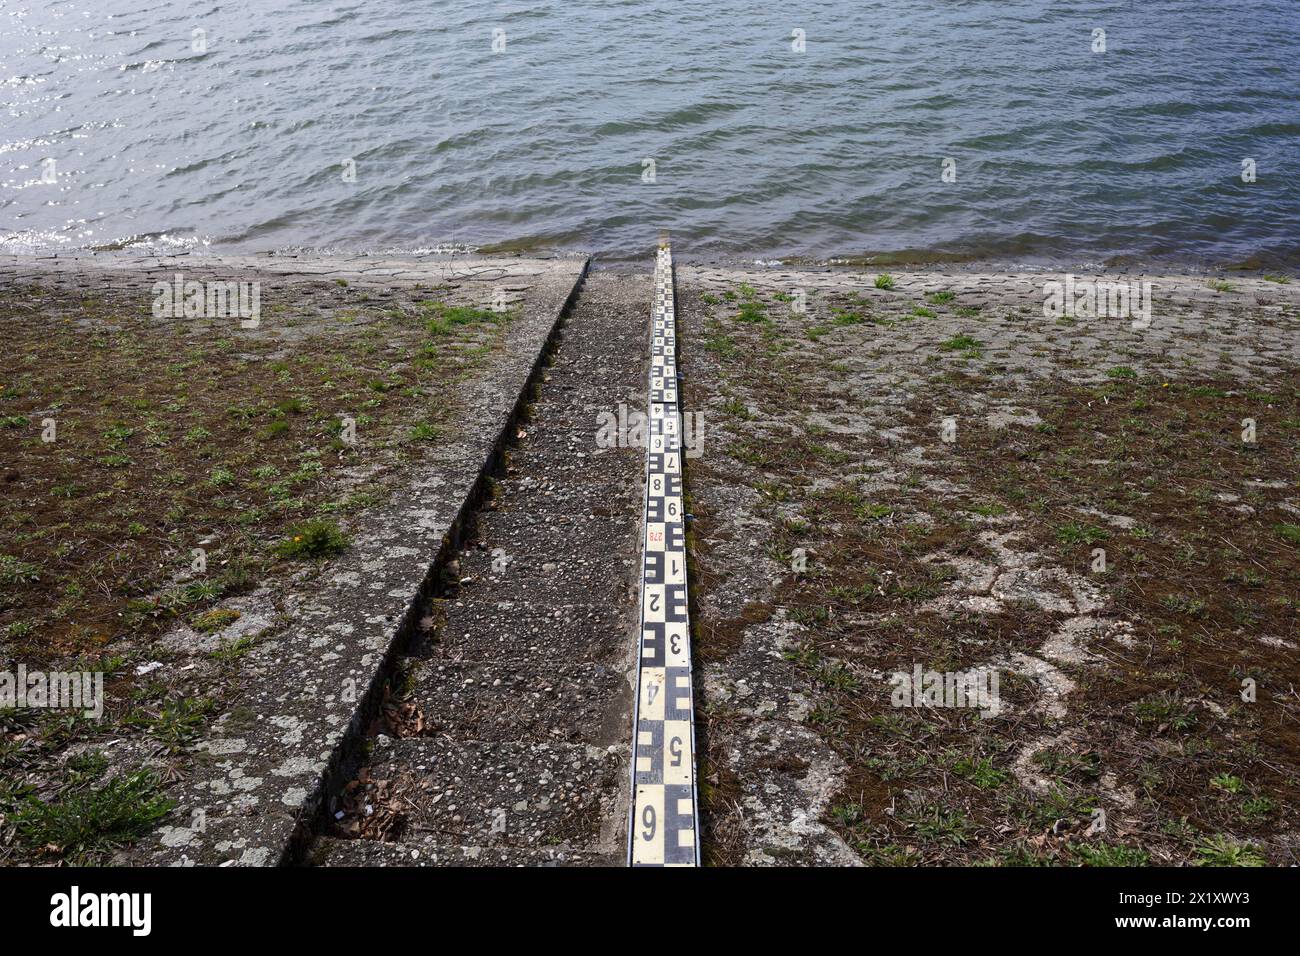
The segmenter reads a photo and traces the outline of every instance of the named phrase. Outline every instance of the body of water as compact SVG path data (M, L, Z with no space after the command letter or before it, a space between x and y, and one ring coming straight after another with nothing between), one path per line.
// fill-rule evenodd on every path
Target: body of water
M1251 264L1276 267L1300 264L1300 10L1295 0L1156 0L1116 3L986 0L773 2L628 0L290 2L286 0L80 0L69 2L0 1L0 251L136 247L145 249L407 251L449 248L584 250L615 259L644 255L661 228L671 229L679 255L697 259L823 258L892 252L923 261ZM1254 162L1255 182L1242 181L1246 160Z

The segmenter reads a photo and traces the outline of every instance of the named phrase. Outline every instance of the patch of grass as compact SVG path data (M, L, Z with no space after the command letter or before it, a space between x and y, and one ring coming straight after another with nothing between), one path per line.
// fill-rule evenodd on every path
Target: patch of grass
M885 290L890 290L894 288L894 280L892 276L886 273L877 276L874 281L875 288Z
M0 554L0 584L11 586L39 582L39 569L34 565L7 554Z
M111 781L97 789L74 785L48 803L30 795L14 816L17 837L33 849L42 850L80 862L90 862L101 859L113 849L146 834L175 807L175 802L160 795L158 778L144 770Z
M1284 540L1293 544L1300 545L1300 525L1284 522L1276 525L1275 528L1276 533Z
M1112 378L1119 379L1133 379L1137 377L1137 372L1132 368L1125 366L1115 366L1107 371L1107 375Z
M1196 723L1196 716L1186 701L1176 694L1166 691L1152 694L1131 704L1133 712L1141 724L1150 724L1167 725L1177 730L1183 731L1191 729Z
M928 302L933 305L939 305L949 303L955 299L955 293L948 291L941 291L927 294L926 298Z
M281 419L270 422L262 431L261 434L263 438L269 440L285 434L290 430L290 424L286 421Z
M867 316L859 312L845 309L838 309L834 311L832 321L834 325L841 326L859 325L867 323L871 321Z
M1071 850L1082 864L1093 867L1141 867L1150 865L1150 854L1140 848L1109 844L1085 844L1072 845Z
M1207 606L1203 600L1185 595L1167 595L1161 599L1161 603L1165 608L1174 613L1187 615L1193 617L1198 617L1204 614Z
M733 338L718 331L714 331L704 337L701 344L704 349L721 358L733 358L739 354L739 347Z
M295 559L320 558L339 554L348 547L349 541L336 522L326 519L314 519L298 526L276 546L275 553L282 558Z
M921 306L915 306L912 312L912 315L919 318L935 318L937 314L931 309Z
M1224 293L1234 291L1234 287L1226 281L1220 280L1211 280L1207 282L1209 288L1217 292Z
M722 409L728 416L743 420L749 420L753 418L746 405L740 399L732 398L723 403Z
M1256 796L1243 801L1240 810L1241 819L1249 825L1257 825L1263 822L1276 808L1276 803L1270 798L1266 796Z
M1267 281L1279 284L1289 284L1291 279L1287 276L1278 274L1265 274L1261 277L1266 281Z
M1217 775L1211 779L1211 785L1230 793L1235 794L1240 792L1243 786L1242 778L1225 773Z
M881 504L864 502L854 507L855 516L862 521L870 521L879 520L894 514L894 508Z
M426 422L421 422L414 426L409 433L409 439L412 441L433 441L438 439L440 435L440 430L435 426Z
M1058 526L1056 532L1058 541L1064 546L1073 546L1081 544L1092 545L1106 540L1109 536L1106 531L1095 526L1074 522L1069 522Z
M1266 861L1262 854L1253 845L1236 842L1224 834L1217 834L1206 838L1196 847L1197 865L1204 866L1231 867L1261 867L1266 865Z
M214 702L205 698L179 698L165 703L157 717L147 723L147 733L160 742L172 753L178 752L197 739L207 717L214 708Z
M217 608L208 611L198 616L191 622L191 626L201 633L212 633L223 629L242 616L240 612L232 609L222 608Z
M210 654L213 659L223 663L228 663L238 660L250 651L257 641L253 635L245 635L230 641L224 641L219 648Z
M473 325L497 323L506 317L506 313L500 313L485 309L480 309L469 306L452 306L445 303L429 301L421 304L424 311L430 316L426 322L426 331L432 336L444 336L450 334L455 328Z
M983 348L983 344L977 339L964 333L939 344L939 348L949 351L955 351L959 350L969 352L977 352Z
M954 846L960 846L969 842L972 836L970 821L961 809L948 809L933 805L927 810L920 810L909 815L905 821L914 827L915 831L920 838L926 841Z
M964 757L957 760L953 766L954 772L959 776L970 781L973 785L981 789L995 789L1001 786L1009 780L1010 776L1007 772L995 767L989 758L972 759Z
M0 427L9 428L20 428L28 426L30 422L29 418L19 415L8 416L0 417Z

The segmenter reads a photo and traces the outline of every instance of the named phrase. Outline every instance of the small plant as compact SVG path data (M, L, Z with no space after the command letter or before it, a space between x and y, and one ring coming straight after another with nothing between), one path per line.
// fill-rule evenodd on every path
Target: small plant
M1229 793L1235 794L1241 791L1243 784L1242 778L1227 774L1220 774L1213 777L1210 781L1212 785Z
M135 434L135 429L120 424L111 428L104 432L103 437L107 440L111 447L118 447L123 444L131 437Z
M338 554L345 550L350 542L335 522L327 519L314 519L299 526L276 546L275 551L278 556L288 559L320 558Z
M1196 724L1196 715L1190 709L1186 701L1175 694L1162 692L1147 696L1132 705L1133 712L1141 724L1148 724L1166 725L1180 731L1190 730Z
M212 652L211 656L214 660L224 663L230 663L239 659L249 652L255 644L255 637L251 635L245 635L233 640L223 642L218 649Z
M439 431L437 427L427 422L421 422L414 426L409 433L409 437L411 441L435 441L439 436Z
M1058 541L1064 546L1073 546L1081 544L1092 545L1108 539L1108 532L1095 526L1072 522L1059 525L1056 530Z
M789 618L797 623L808 624L823 623L829 619L829 609L822 605L813 605L809 606L798 606L789 608Z
M199 615L190 623L193 628L201 633L212 633L223 629L241 617L241 613L232 609L222 608L216 608Z
M1225 834L1217 834L1203 840L1196 848L1197 864L1203 866L1234 867L1261 867L1266 865L1266 861L1260 852L1253 846L1235 842Z
M1133 379L1138 376L1135 370L1126 366L1114 366L1106 372L1108 376L1115 379Z
M1234 291L1234 287L1226 281L1220 280L1210 280L1207 284L1209 288L1217 292L1224 293Z
M817 680L829 689L841 691L851 691L859 687L859 681L856 675L842 662L823 665L815 676Z
M11 586L35 582L39 581L39 571L36 566L9 555L0 554L0 584Z
M971 824L964 812L958 809L946 809L933 805L928 811L922 810L911 815L907 822L913 826L918 836L927 841L954 846L960 846L969 842L971 838Z
M1276 808L1275 802L1267 796L1255 796L1242 802L1240 815L1243 821L1250 825L1257 825L1263 822Z
M1009 773L993 766L992 761L988 758L973 760L969 758L960 758L954 765L953 769L956 774L968 780L979 789L996 789L1008 781Z
M942 291L933 293L927 294L926 299L933 305L939 305L949 303L955 299L955 293L948 291Z
M1300 545L1300 525L1292 523L1283 522L1276 525L1275 529L1278 535L1284 540L1293 544Z
M978 340L971 336L965 334L961 334L940 344L940 348L950 351L961 350L968 353L977 352L983 348L983 344Z
M1195 617L1199 617L1205 613L1206 605L1203 600L1185 595L1166 595L1160 602L1168 610L1174 613Z
M892 276L886 273L877 276L874 281L875 288L885 290L890 290L894 288L894 280Z
M894 508L881 504L865 502L855 506L854 511L856 517L862 521L871 521L883 519L894 514Z
M858 804L848 804L833 807L830 812L831 817L838 823L847 828L854 826L863 819L863 807Z
M1150 865L1150 857L1148 852L1138 848L1107 844L1092 845L1088 844L1079 844L1071 848L1082 864L1093 867L1138 867Z
M160 742L172 753L178 753L197 738L208 715L215 708L212 700L195 698L179 698L165 703L156 718L148 723L147 728L149 735Z

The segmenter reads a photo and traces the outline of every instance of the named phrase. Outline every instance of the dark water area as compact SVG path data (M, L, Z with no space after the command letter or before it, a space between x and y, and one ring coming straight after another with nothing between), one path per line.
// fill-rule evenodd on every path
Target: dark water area
M563 3L155 1L0 2L0 253L63 250L407 252L453 250L588 251L611 260L643 258L661 229L670 229L679 258L757 261L875 257L878 262L1232 266L1287 269L1300 266L1300 12L1295 1L1105 3L971 0L779 4L717 0L704 4L567 0ZM1245 161L1253 161L1255 182L1242 181Z

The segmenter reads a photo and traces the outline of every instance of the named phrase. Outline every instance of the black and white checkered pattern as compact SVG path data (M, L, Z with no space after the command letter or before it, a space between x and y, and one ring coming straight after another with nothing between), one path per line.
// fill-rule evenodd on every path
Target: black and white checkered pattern
M633 801L629 833L629 863L635 866L699 866L698 815L695 782L693 699L686 570L685 518L682 495L682 436L678 389L672 255L666 240L661 243L656 264L649 381L649 421L638 682L633 749Z

